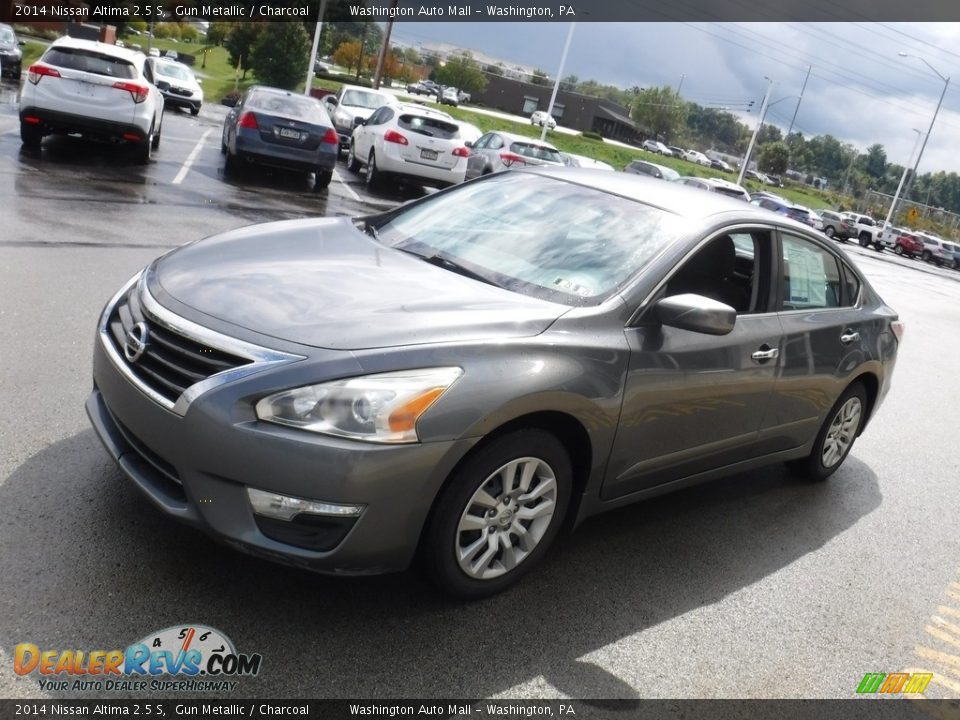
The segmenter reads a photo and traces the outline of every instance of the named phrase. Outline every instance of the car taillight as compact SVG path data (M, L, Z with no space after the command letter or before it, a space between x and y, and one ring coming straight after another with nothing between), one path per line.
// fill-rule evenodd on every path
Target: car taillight
M384 141L387 142L394 143L402 145L409 145L407 138L401 134L393 130L388 130L384 136Z
M525 165L526 163L525 159L521 156L513 153L508 152L506 153L501 153L500 158L504 165L509 167L515 164Z
M469 149L465 147L459 147L452 150L452 155L456 157L469 157L470 153Z
M147 99L149 92L148 86L146 86L128 82L118 81L113 84L112 88L129 92L135 103L142 103Z
M337 132L332 128L326 129L326 131L322 139L322 143L333 144L339 144L339 138Z
M60 74L57 70L47 66L39 64L35 64L29 67L27 79L32 84L37 85L44 76L61 78Z
M903 321L896 320L891 322L891 328L898 341L901 342L905 331L905 325Z
M239 117L238 127L250 129L259 129L255 114L251 112L245 112Z

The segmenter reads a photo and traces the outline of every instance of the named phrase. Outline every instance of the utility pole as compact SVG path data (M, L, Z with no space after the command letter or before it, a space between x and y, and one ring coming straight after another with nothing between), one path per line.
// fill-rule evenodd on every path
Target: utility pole
M755 145L756 139L765 117L768 102L773 83L771 78L764 76L768 84L761 106L760 115L757 125L753 133L745 156L741 164L737 181L738 186L743 184L745 175L748 169L749 160Z
M386 57L389 50L390 39L394 22L393 12L391 12L390 17L387 22L386 30L383 43L379 53L377 66L373 82L373 89L379 89ZM393 0L391 4L391 11L395 10L398 4L398 0Z
M562 53L559 67L547 111L548 119L543 122L542 130L540 138L541 142L545 141L546 136L549 126L549 119L552 115L554 105L563 73L565 63L576 24L575 22L570 24L564 47Z
M847 194L848 180L854 164L858 156L858 152L854 151L851 160L845 173L844 178L842 185L842 190L841 194L845 195Z
M901 191L908 175L909 169L909 164L913 157L921 138L921 130L914 129L913 131L917 133L917 137L910 156L902 174L900 181L895 194L892 200L883 228L885 228L889 226L893 217L894 211L899 199Z
M308 70L305 85L304 94L308 96L311 94L315 71L316 60L322 31L323 21L327 0L321 0L318 12L318 16L309 59Z
M812 65L808 65L808 68L794 112L788 129L787 136L788 138L792 130L804 94L805 88L809 79L812 68Z
M681 74L680 78L680 82L677 89L677 95L679 96L681 91L684 80L686 76L685 74Z

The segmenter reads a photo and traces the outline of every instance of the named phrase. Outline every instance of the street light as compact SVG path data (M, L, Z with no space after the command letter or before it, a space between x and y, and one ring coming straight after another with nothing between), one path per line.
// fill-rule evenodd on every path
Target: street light
M944 76L923 58L900 51L898 54L901 57L910 57L919 60L928 66L940 79L944 81L944 86L928 129L916 158L910 178L903 195L904 197L908 196L918 169L919 163L932 130L950 82L950 78ZM896 200L891 207L891 216L895 211Z
M570 24L564 47L562 53L553 89L547 111L548 119L543 121L542 130L540 140L544 142L547 134L549 123L549 118L552 118L552 113L559 88L567 56L576 24L575 22Z
M884 225L884 229L890 225L894 212L896 206L900 197L900 193L904 185L909 169L909 163L916 151L922 135L922 131L917 129L912 130L918 134L913 148L906 164L897 189L890 206Z
M768 86L763 98L759 120L752 136L738 175L737 184L742 185L744 181L744 177L748 167L749 160L753 150L757 136L765 116L770 92L774 81L765 75L764 78L768 82Z

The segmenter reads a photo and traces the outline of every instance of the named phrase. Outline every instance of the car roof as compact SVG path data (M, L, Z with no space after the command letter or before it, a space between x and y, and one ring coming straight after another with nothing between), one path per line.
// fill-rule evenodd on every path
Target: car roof
M516 141L532 143L547 147L554 150L558 150L553 145L545 141L541 141L537 138L527 136L503 131L491 131L491 132L511 141L512 142Z
M449 114L426 105L418 103L402 102L398 102L394 104L392 102L390 106L396 109L400 112L413 112L420 113L424 115L446 120L453 122L459 122Z
M667 182L647 176L624 173L612 173L601 170L586 168L535 166L514 171L555 177L666 210L681 217L702 221L715 215L734 212L738 217L748 221L754 219L758 222L767 224L771 222L784 226L795 227L809 233L809 227L791 219L746 203L736 198L719 193L708 192L676 182Z
M143 57L143 53L137 50L126 48L120 48L115 45L94 41L66 36L63 36L53 41L49 47L65 47L77 49L93 51L104 54L112 55L132 62L138 58Z

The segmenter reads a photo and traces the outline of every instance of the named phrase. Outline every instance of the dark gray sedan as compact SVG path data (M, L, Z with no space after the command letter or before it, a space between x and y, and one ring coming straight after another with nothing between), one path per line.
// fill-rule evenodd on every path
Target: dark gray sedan
M834 474L888 391L903 326L845 255L807 227L739 201L648 178L592 170L539 168L490 175L372 217L295 220L242 228L186 246L159 258L120 289L103 310L94 353L94 387L86 409L100 437L123 471L159 509L244 551L315 570L343 575L402 570L417 557L439 586L461 597L479 597L500 591L533 567L563 529L604 510L768 463L791 461L812 481Z
M240 101L226 116L222 133L221 151L226 157L225 171L232 172L245 162L311 172L315 173L315 189L322 189L329 186L338 155L339 139L329 115L320 101L284 90L258 86L249 89Z

